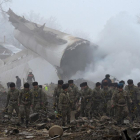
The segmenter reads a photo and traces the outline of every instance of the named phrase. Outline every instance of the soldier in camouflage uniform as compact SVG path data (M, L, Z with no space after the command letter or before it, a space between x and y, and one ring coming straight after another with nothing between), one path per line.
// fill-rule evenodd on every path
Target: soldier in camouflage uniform
M30 106L32 109L34 102L34 97L32 93L29 88L30 84L29 86L29 83L25 83L24 85L24 89L21 90L19 94L19 98L18 102L19 106L19 123L21 122L23 125L24 121L24 116L26 116L26 126L28 126L29 117L30 113Z
M44 101L44 94L46 94L42 91L43 90L38 87L38 82L33 82L33 86L34 88L30 91L33 93L34 97L33 111L36 112L43 108L44 104L43 105Z
M127 116L128 118L128 108L127 103L129 103L127 102L132 103L132 101L130 97L131 96L128 96L127 92L123 90L123 85L124 84L120 83L118 85L118 90L114 92L113 96L112 97L112 108L114 108L115 106L116 110L116 119L118 123L118 124L122 124L122 122Z
M93 90L92 101L93 99L92 110L92 115L97 117L103 115L103 105L104 99L102 95L101 85L102 84L98 82L97 81L96 86Z
M91 118L92 104L93 100L92 102L92 97L93 91L88 87L87 82L85 82L82 84L83 90L81 95L82 97L82 101L80 101L85 103L83 103L84 107L85 108L81 108L85 110L84 111L85 116L89 118L90 119Z
M59 108L61 112L62 116L62 126L65 126L65 119L67 116L67 124L71 123L70 122L70 117L71 111L70 106L71 102L69 97L68 88L68 84L65 84L62 86L63 90L61 94L60 92L59 101Z
M104 106L103 108L104 112L107 116L110 116L111 114L110 110L111 112L111 98L113 94L111 89L108 87L108 83L106 82L103 83L102 95L104 99L103 107Z
M128 85L124 87L126 88L125 89L130 97L131 97L132 101L132 104L129 104L128 102L128 107L131 119L132 119L133 122L134 118L138 116L138 99L137 98L139 94L139 91L137 87L135 85L134 87L133 81L134 80L130 79L127 81Z
M73 82L73 80L69 80L68 82L69 86L68 91L70 99L72 103L71 104L71 109L74 110L76 109L76 101L77 103L80 97L78 88Z
M59 97L60 93L64 92L63 91L62 87L63 83L63 80L58 80L58 86L55 88L53 96L54 98L54 106L57 111L59 111Z
M43 89L41 84L40 86L39 84L39 88L43 91L44 97L43 98L43 102L44 108L43 106L45 112L46 110L47 112L47 108L48 102L46 90Z
M15 109L15 110L18 116L19 109L18 106L18 100L19 92L15 87L15 83L10 83L10 90L8 92L7 98L6 109L8 107L9 120L10 118L11 120L13 110Z

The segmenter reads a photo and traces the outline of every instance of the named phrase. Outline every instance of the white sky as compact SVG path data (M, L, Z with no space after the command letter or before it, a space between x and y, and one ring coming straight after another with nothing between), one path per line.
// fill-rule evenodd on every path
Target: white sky
M52 16L53 17L57 17L55 18L59 21L57 22L62 26L63 30L71 31L75 32L73 31L79 30L77 31L82 31L90 35L91 39L94 41L103 28L107 20L121 12L124 11L128 12L129 14L136 15L140 15L140 0L13 0L12 4L9 5L14 12L21 15L24 13L29 13L27 12L33 11L36 13L40 13L40 15L45 17L48 18Z

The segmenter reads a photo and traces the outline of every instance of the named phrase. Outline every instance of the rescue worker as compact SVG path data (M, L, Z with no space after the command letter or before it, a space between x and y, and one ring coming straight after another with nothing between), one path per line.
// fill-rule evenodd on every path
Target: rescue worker
M69 80L68 82L69 86L68 91L70 99L72 103L71 104L71 108L72 110L76 110L76 102L78 102L80 97L79 95L79 91L77 86L74 84L73 80Z
M132 104L129 104L128 102L128 107L131 119L132 119L132 121L137 117L138 113L138 102L139 102L137 98L137 97L139 93L139 91L137 87L135 85L134 87L133 81L134 80L130 79L126 82L129 84L125 86L125 89L130 97L131 97L132 101Z
M35 83L35 78L33 74L31 73L33 72L29 72L28 76L27 77L27 81L30 85L30 88L32 88L32 82L34 81Z
M102 83L98 82L97 81L96 86L93 90L92 98L93 102L92 107L92 113L94 117L99 117L103 115L103 103L104 99L102 95L101 84Z
M43 105L44 99L44 94L46 93L43 93L42 88L41 90L38 86L38 82L33 82L33 89L30 91L33 93L34 97L33 111L36 112L43 108L44 104Z
M128 112L129 114L128 109L127 103L129 102L131 105L132 101L130 97L127 93L127 92L123 90L123 83L119 83L118 86L118 88L114 93L111 100L112 102L112 108L114 108L115 106L116 112L116 119L118 124L122 124L124 119L127 118L128 118Z
M93 100L92 102L92 95L93 91L88 87L87 82L85 82L81 85L83 86L82 96L81 94L82 98L83 103L84 101L85 111L84 109L85 116L89 118L90 120L91 118L92 104Z
M17 75L16 78L17 79L16 82L16 88L19 89L21 88L21 80Z
M9 119L11 119L14 108L18 117L19 108L18 107L18 100L19 92L15 87L15 83L11 82L10 85L10 90L8 92L6 105L6 109L8 106L8 111Z
M108 83L108 86L109 88L112 82L110 79L110 75L108 74L107 73L105 77L102 81L102 86L101 86L103 89L103 83L106 82Z
M18 120L19 118L19 123L21 122L23 125L24 121L24 115L26 119L26 127L28 127L29 118L30 112L30 108L32 108L34 103L34 96L32 92L30 91L29 87L30 87L29 83L25 83L24 85L24 89L21 90L19 94L18 104L19 106L19 116Z
M58 85L54 90L54 95L53 93L54 101L54 110L55 108L58 112L59 110L59 97L60 93L64 92L63 91L62 87L63 83L63 80L58 80Z
M68 90L69 85L68 84L64 84L62 87L63 90L61 94L60 92L59 101L59 108L61 112L62 116L62 126L65 126L66 120L65 120L67 116L67 124L70 124L70 113L71 115L70 106L71 102L69 97Z
M112 115L111 114L110 110L111 112L111 98L113 94L112 91L108 86L108 82L103 82L102 97L103 95L104 101L104 108L103 106L104 114L106 114L108 116Z

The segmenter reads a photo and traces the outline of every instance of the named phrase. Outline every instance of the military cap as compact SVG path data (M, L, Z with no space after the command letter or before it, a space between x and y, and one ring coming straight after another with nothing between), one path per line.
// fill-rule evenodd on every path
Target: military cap
M58 80L58 84L61 85L63 85L64 81L63 83L63 80Z
M24 88L29 88L30 87L29 83L25 83L24 86Z
M18 78L18 76L15 77Z
M42 88L42 85L39 85L39 88Z
M32 82L34 83L31 85L36 86L38 85L38 82Z
M139 88L140 86L140 82L136 85L138 85Z
M11 84L10 82L10 87L15 87L15 83L13 81Z
M84 87L84 84L82 83L81 82L80 87Z
M131 79L130 79L127 81L128 85L133 84L133 80Z
M73 80L69 80L68 82L69 84L73 84L74 81Z
M83 82L83 86L87 86L87 82Z
M123 83L119 83L117 87L121 89L122 89L124 84Z
M108 78L111 76L108 74L107 73L105 77Z
M70 86L67 84L63 84L62 87L63 90L68 88Z
M100 86L101 84L102 83L98 82L96 83L96 87Z

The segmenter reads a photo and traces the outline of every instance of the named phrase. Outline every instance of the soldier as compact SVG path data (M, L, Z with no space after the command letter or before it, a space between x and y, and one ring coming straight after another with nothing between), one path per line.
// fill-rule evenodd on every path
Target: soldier
M104 99L104 105L103 109L105 114L108 116L112 115L110 114L111 112L110 113L111 109L111 99L113 92L112 94L112 90L108 87L108 82L104 82L103 85L102 95Z
M88 87L87 82L84 82L82 85L83 89L82 93L81 97L82 95L82 102L84 102L84 106L85 110L84 109L85 116L89 118L90 119L91 118L91 114L92 108L91 109L92 105L92 97L91 99L93 91Z
M137 87L135 85L134 87L133 81L134 80L130 79L126 82L129 84L125 86L125 89L131 98L132 100L132 104L128 104L128 108L129 110L130 116L132 120L133 121L136 116L137 118L138 112L138 101L137 96L139 95L139 91Z
M58 112L59 110L59 97L60 93L64 92L63 91L62 89L63 81L64 80L58 80L58 86L55 88L53 96L54 98L54 106L57 110Z
M29 72L29 73L27 77L27 81L30 85L30 89L32 86L32 82L35 81L35 78L33 74L31 73L33 72Z
M24 85L24 89L21 90L19 94L19 98L18 102L19 106L19 116L18 120L19 118L19 123L21 122L23 125L24 121L24 114L26 117L26 127L28 127L28 124L30 112L30 108L32 108L34 103L34 96L30 90L29 87L30 86L29 83L25 83Z
M69 86L68 91L70 99L72 103L71 104L71 109L74 110L76 109L76 102L78 102L79 98L80 98L78 88L74 83L73 80L69 80L68 82Z
M84 98L82 97L84 90L84 83L82 83L80 84L81 90L80 89L81 101L81 111L80 112L82 113L80 113L82 117L85 117L85 107Z
M19 92L15 87L15 83L10 83L10 90L8 92L7 98L6 109L8 107L9 120L10 118L11 120L13 110L15 109L15 110L18 116L19 109L18 106L18 100Z
M20 89L21 87L21 79L17 76L16 75L17 82L16 80L16 85L17 89Z
M36 112L40 110L42 107L43 109L43 107L44 103L43 105L44 99L44 94L46 94L42 91L43 90L38 87L38 82L33 82L33 86L34 88L30 91L33 93L34 97L33 111Z
M101 86L103 89L103 84L105 81L106 83L107 81L109 88L112 82L110 79L110 75L108 74L107 73L105 77L102 81L102 85Z
M103 115L103 111L102 113L103 109L103 105L104 99L102 95L101 85L102 84L98 82L97 81L96 86L93 91L92 100L93 98L92 111L94 112L92 112L94 116L100 117L99 116Z
M60 92L59 101L59 106L62 116L62 126L65 126L65 119L67 116L67 124L71 123L70 122L70 105L71 103L68 92L68 84L64 84L62 87L63 90L61 94Z
M120 83L118 85L118 90L114 92L113 96L112 97L112 108L114 108L115 106L116 112L116 119L118 123L118 124L122 124L122 122L124 119L124 118L128 117L128 109L127 102L132 103L132 101L130 97L126 92L126 91L123 90L123 85L124 84Z
M43 99L43 103L44 107L43 107L46 112L47 110L47 104L48 106L47 98L47 94L45 89L42 89L42 85L39 85L39 87L42 91L44 95ZM45 90L45 91L44 92L44 90Z

